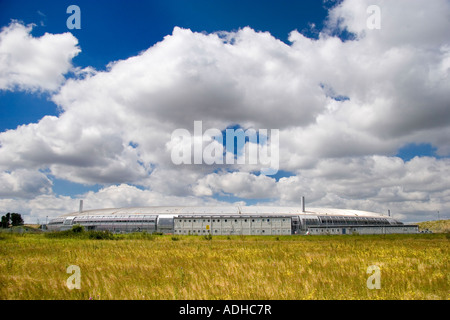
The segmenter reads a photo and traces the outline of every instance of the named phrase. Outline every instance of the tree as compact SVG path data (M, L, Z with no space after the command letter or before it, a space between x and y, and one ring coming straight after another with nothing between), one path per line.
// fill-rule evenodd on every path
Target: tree
M72 227L72 232L76 233L80 233L84 232L84 227L78 224L73 226Z
M24 224L24 220L23 219L19 213L7 213L6 215L1 217L1 227L3 228L7 228L11 225L10 224L13 226L19 226Z
M7 228L9 225L9 220L6 216L2 216L1 219L1 228Z
M19 226L24 224L24 220L23 219L19 213L11 213L11 222L12 226Z
M7 215L1 217L1 222L2 228L8 228L10 224L10 219L11 214L9 213L5 214Z

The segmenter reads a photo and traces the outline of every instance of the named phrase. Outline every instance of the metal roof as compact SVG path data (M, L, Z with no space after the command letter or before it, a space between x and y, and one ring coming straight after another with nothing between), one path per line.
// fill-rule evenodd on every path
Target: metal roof
M86 215L92 216L115 215L143 215L165 215L169 216L184 215L265 215L269 214L282 215L306 215L311 214L320 215L374 217L388 217L382 214L373 212L354 210L327 208L307 208L304 213L301 207L260 206L245 206L231 205L229 206L162 206L140 207L111 208L105 209L85 210L81 212L74 212L62 215L61 217L77 216Z

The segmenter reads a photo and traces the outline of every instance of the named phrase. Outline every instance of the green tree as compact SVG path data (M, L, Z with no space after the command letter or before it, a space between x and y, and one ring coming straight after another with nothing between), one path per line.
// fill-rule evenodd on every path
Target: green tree
M1 217L1 227L4 228L8 228L10 225L15 226L19 226L24 224L24 220L23 219L19 213L7 213L7 214Z
M24 220L23 219L19 213L11 213L11 222L12 226L19 226L24 224Z
M6 216L2 216L1 219L1 228L7 228L9 226L9 222Z
M5 214L7 215L1 217L1 227L4 228L8 228L10 223L11 214L9 213Z
M72 232L76 233L80 233L84 232L84 227L78 224L73 226L72 227Z

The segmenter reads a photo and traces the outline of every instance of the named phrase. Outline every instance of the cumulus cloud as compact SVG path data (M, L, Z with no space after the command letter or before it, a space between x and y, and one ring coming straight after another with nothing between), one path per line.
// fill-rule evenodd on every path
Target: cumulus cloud
M22 169L19 169L12 172L0 172L0 199L13 197L24 198L32 198L41 194L47 194L51 193L52 182L48 178L46 175L40 172Z
M272 198L272 204L295 206L299 206L301 196L306 196L307 206L312 207L328 207L357 208L364 210L386 213L388 209L395 213L397 218L412 221L418 221L425 218L434 219L437 211L444 212L448 205L444 199L448 199L450 183L446 178L450 172L450 160L427 157L416 157L406 163L398 157L378 156L321 159L313 168L303 170L294 176L281 178L277 181L273 178L242 172L227 172L210 174L199 180L197 184L193 189L196 195L229 194L248 199L262 199Z
M231 194L238 197L251 199L254 198L271 198L274 194L274 189L276 184L274 179L264 175L254 176L256 175L245 172L234 172L230 173L220 174L213 173L199 180L197 185L193 188L194 194L202 196L205 195L211 195L215 193Z
M347 0L330 9L326 25L317 39L311 39L294 30L290 34L288 45L266 32L258 32L248 27L233 32L199 33L177 27L160 42L136 56L110 63L107 70L77 69L79 77L63 82L59 76L46 78L38 85L22 80L9 80L3 86L52 90L64 83L51 99L63 110L59 116L45 117L38 122L0 133L0 168L8 178L19 170L45 171L58 178L85 184L102 184L106 187L100 192L86 194L86 199L99 206L146 205L155 203L176 204L186 199L195 203L214 201L214 196L229 195L255 201L270 199L273 204L297 205L301 195L306 195L312 205L357 208L384 212L388 208L411 220L414 212L424 216L431 211L450 209L449 187L445 179L450 167L448 159L418 157L406 163L395 156L399 148L410 143L431 143L441 156L450 156L450 108L450 41L448 37L450 5L448 1L437 0L424 6L422 1L377 1L381 11L381 30L367 29L367 8L373 1ZM222 131L231 126L257 129L280 129L280 170L291 172L294 176L279 178L254 174L255 167L242 165L220 166L197 165L175 166L171 160L171 133L182 127L192 133L195 120L202 120L203 130L214 128ZM7 38L14 30L25 43L52 38L55 46L62 45L64 68L58 68L58 76L70 69L70 59L78 52L72 35L48 35L35 39L29 35L30 27L12 25L2 31L2 37ZM44 179L44 196L35 197L37 206L46 199L58 207L73 200L48 193ZM355 39L344 41L336 36L342 29L355 34Z
M69 72L72 67L72 59L81 51L77 45L78 41L71 33L57 34L45 34L37 39L31 35L33 25L24 25L16 21L14 21L0 31L0 89L7 90L54 91L58 89L65 79L64 75Z

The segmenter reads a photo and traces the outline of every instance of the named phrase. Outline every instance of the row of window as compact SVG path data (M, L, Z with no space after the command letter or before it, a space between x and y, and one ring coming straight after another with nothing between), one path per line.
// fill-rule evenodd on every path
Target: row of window
M259 221L265 222L269 222L272 220L269 218L264 218L260 219L251 219L251 223L252 222L261 222ZM193 223L197 222L197 221L196 219L179 219L178 222L195 222ZM228 222L228 220L232 221L233 219L212 219L212 222L219 222L223 221L224 222ZM203 219L202 222L210 222L210 219ZM283 218L282 221L285 222L287 221L287 218ZM243 219L244 222L248 222L249 219ZM234 219L235 224L236 223L238 222L238 219ZM198 219L198 221L199 223L200 221L200 219Z
M155 219L124 219L118 220L117 218L109 219L98 219L94 220L83 218L70 218L66 219L56 219L52 220L48 223L49 225L64 224L90 223L155 223Z
M59 220L57 221L53 220L48 223L50 225L62 224L63 222L63 220Z
M92 223L101 224L122 223L150 223L154 224L156 222L153 220L92 220L78 221L76 220L72 223L75 224L79 223L82 224L88 224Z
M309 231L320 233L331 232L341 232L342 230L343 229L337 228L321 228L319 229L313 228ZM404 227L388 227L388 228L384 230L393 231L405 231L412 230ZM363 229L359 229L356 227L354 228L347 228L346 230L350 231L366 230L365 226L361 228ZM374 230L383 230L379 227L375 227L376 229ZM370 226L367 230L371 230Z
M320 219L321 224L327 224L346 225L357 224L374 225L378 225L389 224L388 220L383 218L377 218L355 217L337 217L323 216L319 216L319 221Z
M89 231L96 230L101 231L108 230L114 233L123 232L152 232L157 231L153 228L143 228L135 227L117 228L108 228L100 227L96 227L94 228L88 229Z
M318 223L318 219L305 219L303 220L305 224L306 225L317 225Z
M335 232L341 233L342 231L342 229L328 228L324 229L314 229L310 230L313 232L320 233L327 233L331 232L332 233L337 233ZM354 232L357 229L353 229ZM351 231L351 227L349 230Z
M125 215L117 216L112 215L108 216L76 216L68 217L65 219L85 220L94 220L92 219L99 220L118 220L116 219L123 220L154 220L158 217L157 216L149 215L141 215L123 216Z
M211 232L208 230L175 230L175 233L184 234L207 234ZM286 229L282 230L278 229L279 230L273 230L270 232L279 234L284 233L290 233L290 230ZM266 230L257 230L253 229L251 233L260 233L264 234L267 233ZM231 234L239 234L242 232L239 230L229 230L230 235ZM218 229L214 229L214 233L216 234L221 232L222 231Z

